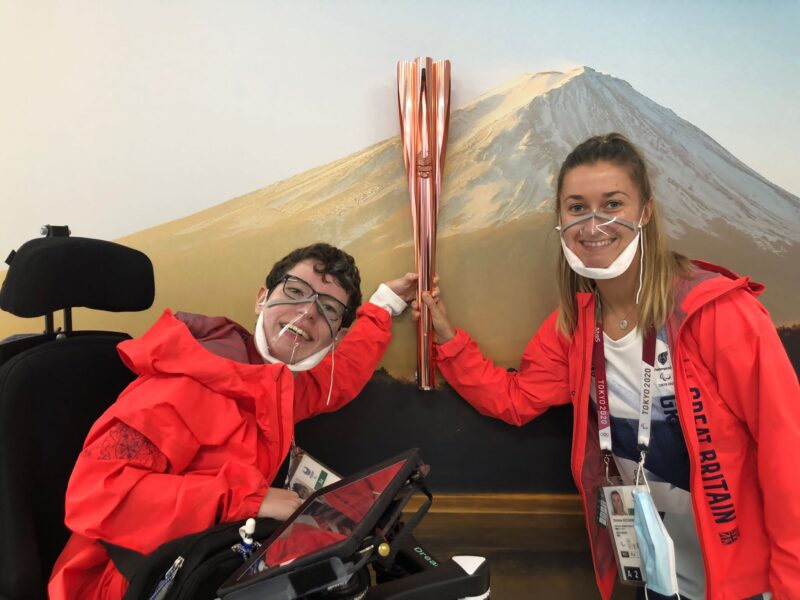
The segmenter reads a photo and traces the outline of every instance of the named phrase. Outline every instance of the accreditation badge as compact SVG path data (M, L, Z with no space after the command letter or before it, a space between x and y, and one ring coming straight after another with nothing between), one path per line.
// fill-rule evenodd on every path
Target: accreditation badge
M618 486L606 486L602 490L607 509L608 530L611 537L618 569L620 581L624 584L642 586L645 582L645 578L634 525L634 509L633 490L646 490L646 486L620 485Z
M293 444L291 448L285 488L295 491L301 499L306 499L314 492L326 486L339 481L341 477L301 448Z

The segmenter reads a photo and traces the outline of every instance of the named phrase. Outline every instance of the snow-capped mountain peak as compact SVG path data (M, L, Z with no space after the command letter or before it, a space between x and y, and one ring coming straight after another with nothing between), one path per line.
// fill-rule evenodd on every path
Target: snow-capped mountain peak
M617 131L629 137L643 152L650 167L656 196L662 205L670 234L680 238L688 225L699 229L719 219L753 237L762 247L778 250L787 243L800 240L800 200L747 167L695 126L636 91L629 83L584 66L565 73L551 72L525 75L484 95L453 114L441 220L442 234L471 230L540 211L552 210L553 184L559 165L573 147L592 135Z

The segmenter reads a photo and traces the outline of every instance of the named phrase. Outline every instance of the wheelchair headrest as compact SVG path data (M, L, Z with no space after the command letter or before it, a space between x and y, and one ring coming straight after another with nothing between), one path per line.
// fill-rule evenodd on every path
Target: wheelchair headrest
M39 317L67 308L82 307L113 312L146 310L154 301L154 279L152 263L144 253L113 242L79 237L45 237L28 241L8 258L9 269L0 291L0 308L19 317Z

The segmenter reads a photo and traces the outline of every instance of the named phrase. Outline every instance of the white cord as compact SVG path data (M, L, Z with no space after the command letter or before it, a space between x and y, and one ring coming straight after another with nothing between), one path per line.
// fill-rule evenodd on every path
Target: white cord
M331 370L329 390L328 397L326 402L326 406L329 405L332 394L333 382L335 366L335 345L331 350Z
M645 242L643 230L640 226L640 239L641 243L640 252L640 265L639 280L639 284L636 296L636 305L640 304L639 303L643 282L643 264L645 249Z

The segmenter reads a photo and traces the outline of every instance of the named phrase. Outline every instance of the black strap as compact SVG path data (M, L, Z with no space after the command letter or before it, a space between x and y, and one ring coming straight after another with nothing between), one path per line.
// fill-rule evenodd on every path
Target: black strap
M414 515L404 524L402 528L397 534L392 541L392 550L389 559L393 560L397 553L401 548L406 537L413 532L415 528L428 511L433 501L431 493L426 486L423 480L420 479L414 482L414 487L423 493L427 498Z
M112 561L119 572L129 581L130 581L145 557L145 555L136 551L101 540L100 544L104 547L109 557Z
M405 540L414 530L417 525L425 515L432 504L432 495L426 486L422 476L413 477L408 485L407 492L402 500L397 503L391 516L385 524L387 529L391 528L401 515L403 510L413 496L415 491L420 491L428 498L409 520L401 523L400 529L394 535L391 542L391 549L390 554L386 557L378 559L378 562L387 567L392 564L396 556L403 546Z

